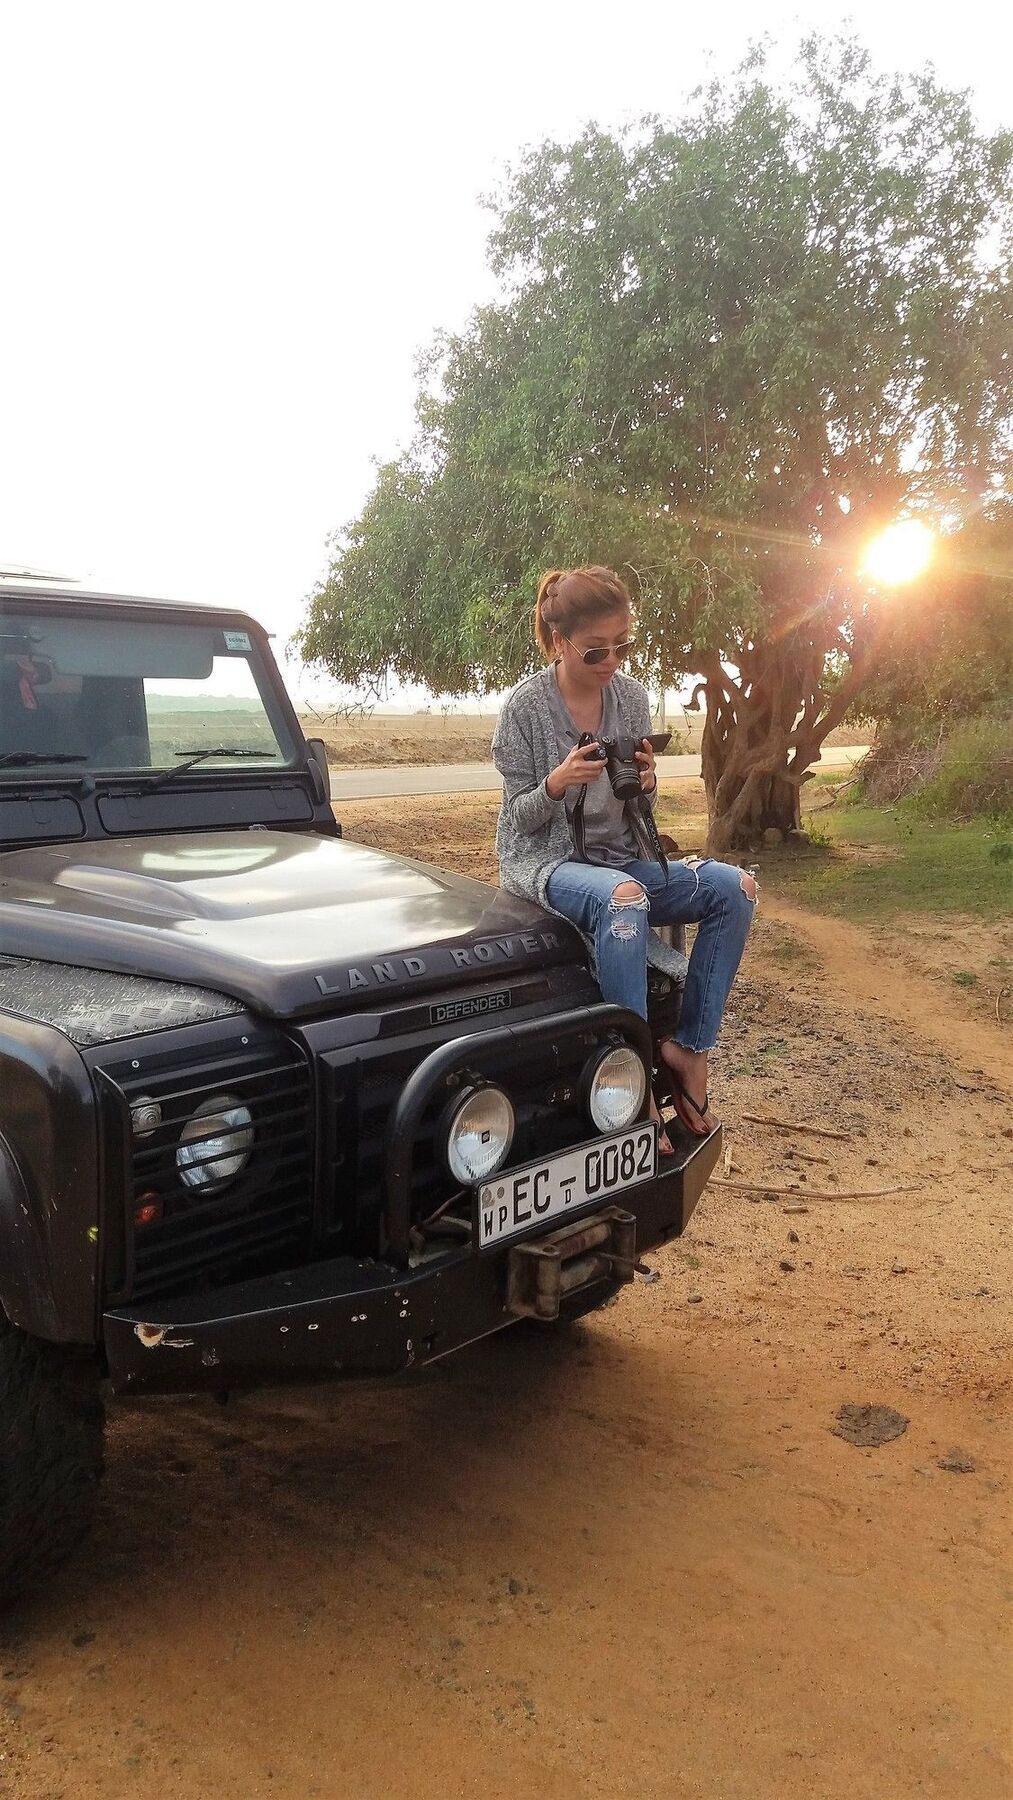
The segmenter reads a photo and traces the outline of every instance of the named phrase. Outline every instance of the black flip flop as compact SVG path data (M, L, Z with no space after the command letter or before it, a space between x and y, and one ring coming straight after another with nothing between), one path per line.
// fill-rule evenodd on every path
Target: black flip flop
M674 1071L668 1070L672 1080L672 1096L676 1111L682 1123L691 1134L697 1136L708 1136L715 1127L706 1121L709 1110L709 1095L705 1095L703 1106L697 1103L675 1076ZM703 1124L704 1130L700 1132L689 1116L684 1112L680 1103L685 1103Z
M668 1135L668 1123L662 1115L660 1106L655 1095L654 1102L657 1109L657 1117L654 1121L658 1128L658 1146L659 1160L675 1155L675 1149Z

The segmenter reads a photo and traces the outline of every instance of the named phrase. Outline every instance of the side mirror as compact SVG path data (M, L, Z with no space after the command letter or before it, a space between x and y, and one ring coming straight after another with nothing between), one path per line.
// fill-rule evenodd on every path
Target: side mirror
M329 805L331 796L330 791L330 778L325 743L321 738L307 739L307 765L314 790L314 795L318 804Z

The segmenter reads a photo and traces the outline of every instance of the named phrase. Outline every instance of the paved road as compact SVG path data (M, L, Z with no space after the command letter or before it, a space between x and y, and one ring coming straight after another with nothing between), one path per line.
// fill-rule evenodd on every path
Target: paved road
M501 784L498 772L491 763L463 763L420 767L351 768L331 771L331 799L444 794L471 791L497 791ZM699 755L660 756L657 766L662 777L691 777L700 775ZM820 759L820 766L825 769L850 767L865 754L866 746L825 748Z

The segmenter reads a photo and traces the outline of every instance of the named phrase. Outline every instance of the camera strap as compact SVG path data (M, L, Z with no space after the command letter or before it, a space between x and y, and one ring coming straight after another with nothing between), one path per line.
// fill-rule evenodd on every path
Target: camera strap
M646 795L642 794L624 802L624 811L634 839L641 851L645 860L656 860L667 880L669 872L669 864L657 830L653 812Z
M642 794L623 801L624 815L636 845L643 859L656 861L667 879L669 872L669 864L658 834L653 813L646 796ZM576 860L588 863L584 809L588 790L586 785L581 787L570 816L571 829Z
M587 796L587 786L583 785L577 797L570 818L572 836L576 859L582 862L588 862L586 850L586 831L584 817L584 809Z

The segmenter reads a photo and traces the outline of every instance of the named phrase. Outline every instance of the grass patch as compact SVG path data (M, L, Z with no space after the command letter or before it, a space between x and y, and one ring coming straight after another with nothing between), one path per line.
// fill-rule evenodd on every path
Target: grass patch
M811 946L792 933L780 928L778 933L765 940L762 945L764 955L783 969L799 974L815 972L820 966L820 959Z
M756 1078L771 1074L782 1060L790 1054L790 1047L784 1039L768 1039L754 1051L746 1055L731 1071L733 1076L744 1078Z
M1008 840L1008 830L994 821L980 820L959 824L929 820L904 807L889 809L854 807L822 814L819 827L827 847L824 857L794 863L786 857L768 859L762 873L774 889L801 902L859 918L887 915L898 911L961 912L996 921L1008 918L1013 897L1013 861L995 850Z
M688 779L676 782L665 782L661 787L655 816L659 831L671 835L680 844L680 854L702 851L707 833L706 804L702 782Z

